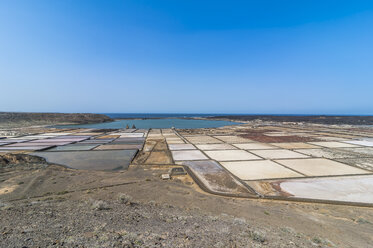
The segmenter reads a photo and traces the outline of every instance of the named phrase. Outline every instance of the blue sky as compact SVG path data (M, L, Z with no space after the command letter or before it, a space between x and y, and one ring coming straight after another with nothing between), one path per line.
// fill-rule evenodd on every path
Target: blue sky
M217 113L360 114L373 114L373 1L296 0L292 1L265 0L249 1L145 0L91 1L63 0L27 1L2 0L0 6L0 111L93 112Z

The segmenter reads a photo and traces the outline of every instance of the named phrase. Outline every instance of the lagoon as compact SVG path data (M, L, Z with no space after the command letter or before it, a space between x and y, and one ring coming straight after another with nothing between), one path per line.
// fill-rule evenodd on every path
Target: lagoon
M60 128L86 128L109 129L115 129L126 128L127 124L131 128L134 124L138 129L161 128L171 128L184 129L207 128L213 128L231 125L237 125L242 123L237 122L216 120L205 120L193 119L171 118L166 118L162 119L134 119L116 120L112 122L91 124L67 125L58 125L53 127Z

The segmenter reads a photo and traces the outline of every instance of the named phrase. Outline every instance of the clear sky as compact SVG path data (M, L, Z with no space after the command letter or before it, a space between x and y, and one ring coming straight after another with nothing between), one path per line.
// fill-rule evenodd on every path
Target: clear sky
M345 0L258 0L226 1L212 0L121 0L115 1L41 0L1 0L0 5L0 111L95 112L218 113L360 114L373 114L373 1Z

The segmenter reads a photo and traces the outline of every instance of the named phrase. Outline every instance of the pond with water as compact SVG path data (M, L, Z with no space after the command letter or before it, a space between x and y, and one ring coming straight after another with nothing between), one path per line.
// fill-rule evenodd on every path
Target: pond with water
M127 124L131 128L134 124L138 129L161 128L171 128L184 129L207 128L213 128L225 126L230 125L237 125L242 123L237 122L217 120L205 120L193 119L171 118L167 118L163 119L134 119L116 120L112 122L101 123L91 124L69 125L58 125L53 127L60 128L86 128L109 129L115 129L126 128Z

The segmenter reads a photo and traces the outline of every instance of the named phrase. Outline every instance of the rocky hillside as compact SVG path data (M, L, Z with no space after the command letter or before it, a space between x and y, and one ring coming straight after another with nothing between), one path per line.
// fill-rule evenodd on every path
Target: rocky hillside
M0 126L18 126L43 125L58 124L67 123L80 124L95 123L108 122L113 120L106 115L100 114L78 113L34 113L12 112L0 112Z

